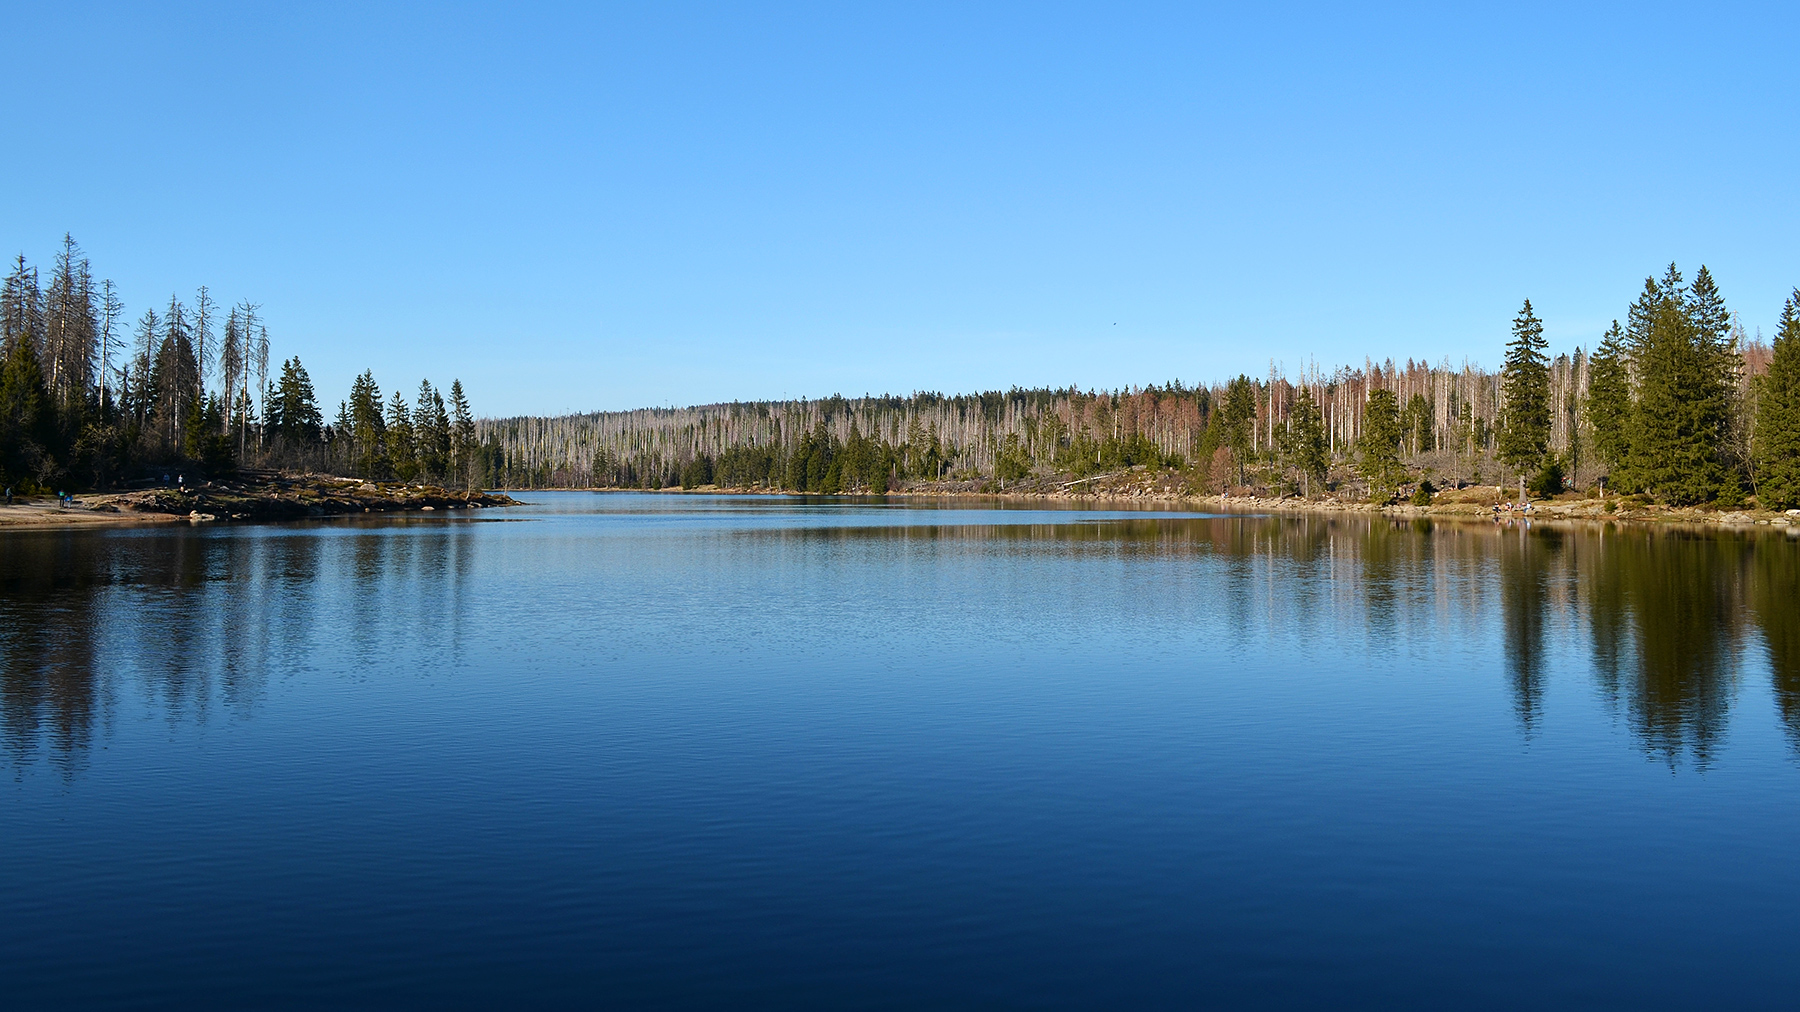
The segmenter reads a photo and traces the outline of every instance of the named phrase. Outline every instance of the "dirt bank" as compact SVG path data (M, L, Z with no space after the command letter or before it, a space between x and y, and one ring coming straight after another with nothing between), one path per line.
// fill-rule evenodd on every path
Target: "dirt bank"
M1137 469L1076 479L1067 476L1030 479L1001 488L996 481L907 482L888 497L1001 499L1022 502L1046 500L1104 506L1126 504L1184 510L1313 513L1345 513L1467 521L1528 518L1541 521L1590 521L1727 526L1800 526L1800 511L1671 507L1642 501L1639 497L1609 496L1603 499L1576 493L1531 500L1529 511L1516 508L1517 491L1478 486L1438 492L1429 505L1398 504L1380 505L1325 496L1309 498L1250 494L1199 494L1187 488L1177 472ZM765 488L721 488L706 485L691 492L781 494Z
M373 482L323 475L253 472L230 479L205 482L193 487L155 488L78 495L65 507L53 496L19 497L11 507L0 505L0 528L293 519L400 512L427 512L493 508L520 505L504 494L452 491L442 487Z

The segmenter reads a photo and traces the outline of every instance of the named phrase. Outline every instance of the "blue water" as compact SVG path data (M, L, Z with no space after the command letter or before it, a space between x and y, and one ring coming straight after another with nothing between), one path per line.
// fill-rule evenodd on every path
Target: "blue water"
M532 493L530 508L361 522L0 533L0 1007L1486 1007L1787 1007L1800 990L1800 602L1800 542L1780 531L1698 534L1053 509L938 508L802 499Z

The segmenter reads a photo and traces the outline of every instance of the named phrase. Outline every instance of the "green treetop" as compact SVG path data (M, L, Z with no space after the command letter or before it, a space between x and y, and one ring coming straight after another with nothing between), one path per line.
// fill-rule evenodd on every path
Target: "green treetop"
M1329 461L1327 444L1321 415L1308 387L1301 385L1290 417L1290 425L1285 434L1284 448L1291 463L1301 473L1305 493L1310 494L1310 484L1315 481L1322 484L1326 477Z
M1535 316L1527 299L1513 323L1513 339L1509 342L1502 378L1504 405L1498 448L1500 461L1517 471L1535 470L1547 448L1551 422L1548 360L1541 322Z
M1243 482L1245 464L1251 452L1250 423L1255 417L1258 397L1255 385L1247 376L1241 375L1228 384L1224 403L1218 419L1223 428L1221 441L1230 449L1237 467L1239 483Z
M1679 505L1708 501L1730 492L1734 483L1720 461L1719 449L1725 432L1727 401L1718 368L1718 360L1682 302L1666 294L1650 318L1635 359L1639 390L1631 415L1628 484Z
M1365 406L1363 431L1359 443L1360 457L1358 469L1369 484L1371 500L1385 501L1393 497L1404 474L1400 465L1399 452L1402 434L1398 401L1393 390L1379 389L1371 392Z
M1752 444L1758 502L1763 508L1782 509L1800 508L1800 289L1796 289L1784 305L1773 346L1773 356L1767 374L1758 379L1756 424Z
M1612 469L1625 463L1628 446L1628 425L1630 420L1631 402L1625 333L1616 319L1603 336L1600 344L1589 361L1589 385L1586 408L1588 420L1593 432L1593 447L1602 462Z

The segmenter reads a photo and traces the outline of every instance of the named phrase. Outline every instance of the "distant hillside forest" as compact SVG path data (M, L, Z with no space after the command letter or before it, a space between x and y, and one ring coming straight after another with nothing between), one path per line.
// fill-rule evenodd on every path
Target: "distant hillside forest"
M1288 377L1277 371L1211 386L1155 385L1124 390L1018 389L959 396L937 394L718 404L684 408L479 420L481 443L498 449L496 475L506 487L739 487L828 493L879 492L937 479L983 482L991 488L1051 473L1075 478L1136 467L1179 469L1196 493L1246 487L1284 493L1389 499L1425 484L1526 482L1541 495L1576 488L1647 494L1672 504L1740 504L1748 494L1768 508L1800 507L1800 289L1784 304L1773 346L1748 338L1704 265L1690 283L1674 265L1653 278L1593 347L1550 356L1540 321L1527 300L1515 320L1500 372L1413 359Z
M1194 493L1239 489L1386 500L1436 484L1526 482L1542 495L1573 487L1645 494L1670 503L1800 507L1800 289L1786 301L1772 345L1748 338L1705 266L1688 283L1674 265L1652 278L1593 347L1551 356L1529 300L1514 320L1500 371L1415 360L1236 379L1213 386L1163 385L1112 391L1044 389L725 404L540 418L475 419L458 380L445 396L424 380L411 403L364 372L328 419L297 355L271 369L269 333L256 303L222 307L203 286L189 304L176 297L129 322L111 281L95 281L80 247L66 235L45 284L21 255L0 289L0 479L21 491L103 487L150 479L174 465L213 475L241 467L284 468L472 487L756 488L824 493L876 493L942 479L993 488L1054 475L1080 478L1134 468L1175 470Z
M451 383L448 402L429 381L422 382L411 405L398 390L385 400L371 373L360 376L330 422L321 411L309 376L297 355L271 368L269 333L256 304L245 300L226 309L202 286L190 304L173 295L166 306L148 308L131 322L111 280L94 281L90 263L72 237L65 235L46 284L21 254L0 286L0 481L20 492L106 487L153 479L174 467L196 476L252 467L314 470L369 477L486 487L502 482L493 469L500 449L476 445L476 425L459 380Z

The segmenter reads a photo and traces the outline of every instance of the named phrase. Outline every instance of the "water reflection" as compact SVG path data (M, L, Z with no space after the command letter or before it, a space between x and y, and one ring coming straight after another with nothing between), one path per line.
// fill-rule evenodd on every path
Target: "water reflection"
M1506 667L1518 720L1528 735L1534 730L1540 714L1545 685L1548 649L1546 641L1551 609L1550 582L1557 566L1562 537L1555 532L1521 529L1504 532L1498 537L1499 589L1506 650Z
M236 717L251 717L274 674L306 670L313 661L318 635L334 635L341 623L367 646L402 629L440 639L453 652L459 642L461 590L473 550L466 529L398 528L338 528L11 532L0 542L0 739L13 765L22 766L40 757L67 773L78 771L113 692L141 693L171 726L206 723L221 709ZM335 600L344 608L327 621L320 614Z
M1452 643L1492 643L1520 733L1529 740L1542 732L1553 673L1572 668L1616 708L1646 755L1705 767L1721 747L1745 664L1768 670L1781 720L1800 751L1800 543L1780 530L1726 533L1396 522L1349 517L1117 517L1098 521L1068 513L994 524L964 510L941 522L889 523L871 512L864 523L820 525L790 506L786 523L714 527L688 543L742 568L746 616L756 611L768 572L804 580L851 560L873 579L926 581L945 557L974 558L991 567L994 593L1030 596L1091 620L1094 636L1133 636L1149 620L1185 621L1199 607L1226 630L1216 650L1252 659L1279 638L1315 662L1358 677L1396 663L1436 664ZM412 656L427 664L455 664L478 596L471 568L488 532L471 522L397 525L9 533L0 542L0 735L15 767L45 760L70 774L79 770L120 693L139 693L172 726L255 716L274 678L311 669L321 635L342 643L351 657ZM671 543L666 528L654 547L624 547L638 569L654 569ZM1044 586L1041 572L1007 568L1020 558L1053 559L1066 582ZM1140 563L1159 565L1159 588L1123 583Z
M1793 552L1784 552L1768 542L1758 542L1750 560L1750 591L1748 596L1767 655L1774 683L1775 697L1785 726L1796 748L1800 751L1800 563Z

